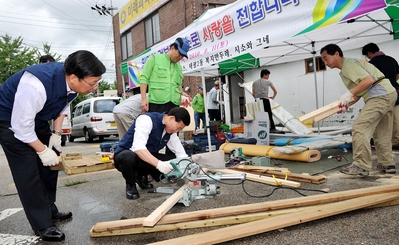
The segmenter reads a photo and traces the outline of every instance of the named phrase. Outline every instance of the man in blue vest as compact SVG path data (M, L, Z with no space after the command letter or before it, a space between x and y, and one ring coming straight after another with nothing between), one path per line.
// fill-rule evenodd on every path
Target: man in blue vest
M138 117L119 143L118 147L115 151L114 156L115 167L121 172L126 182L126 197L129 199L138 199L140 196L136 188L136 183L143 189L152 189L153 185L148 183L147 176L150 174L155 181L159 181L163 174L169 173L173 168L168 160L178 157L188 157L177 135L178 132L190 124L190 116L188 111L182 107L177 107L172 109L167 113L149 112ZM160 152L166 145L176 155L162 154Z
M80 50L69 55L64 63L54 62L49 62L28 67L11 76L0 87L0 143L6 156L20 199L29 222L36 235L45 241L61 241L65 239L65 235L54 224L55 222L68 219L73 216L71 212L59 212L55 203L58 171L54 171L49 167L59 164L57 153L61 153L61 129L65 111L69 109L70 102L77 97L78 93L87 94L96 89L103 73L106 71L105 67L90 51ZM54 119L53 129L51 133L49 122Z

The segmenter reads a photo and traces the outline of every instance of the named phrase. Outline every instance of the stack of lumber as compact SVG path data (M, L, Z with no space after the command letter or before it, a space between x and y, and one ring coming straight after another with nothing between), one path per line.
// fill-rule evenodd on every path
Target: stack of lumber
M59 157L60 161L59 165L55 167L50 167L54 170L64 170L65 173L69 175L93 172L109 169L114 169L114 164L112 160L108 158L105 160L101 156L97 155L87 156L82 156L82 153L68 153L63 157Z
M260 176L273 176L277 178L284 179L292 181L296 181L316 184L320 184L325 182L326 180L326 176L324 175L312 176L307 174L303 174L293 173L289 171L282 168L267 167L261 166L239 165L237 166L231 167L230 169L237 171L253 174L254 174L259 177Z
M228 241L287 227L359 209L378 206L389 205L394 201L399 199L399 185L395 184L344 191L273 201L251 204L197 211L185 213L166 214L152 227L145 227L143 223L146 218L138 218L123 220L100 222L95 224L90 231L90 237L96 237L146 233L153 232L227 225L235 225L196 234L154 243L152 244L214 244Z

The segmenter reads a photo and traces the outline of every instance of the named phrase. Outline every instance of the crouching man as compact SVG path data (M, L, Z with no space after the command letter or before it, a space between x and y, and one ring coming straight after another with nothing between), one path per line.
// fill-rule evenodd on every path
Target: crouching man
M174 169L168 161L174 158L188 157L177 135L178 132L190 124L190 116L187 110L181 107L172 108L168 113L149 112L145 114L138 116L136 120L132 125L119 143L119 145L114 154L114 160L115 166L122 174L126 182L126 197L129 199L137 199L140 197L135 184L137 183L141 189L152 189L153 185L148 182L147 176L150 174L155 181L159 181L164 173L165 175ZM158 152L166 146L175 154L175 156L162 154Z

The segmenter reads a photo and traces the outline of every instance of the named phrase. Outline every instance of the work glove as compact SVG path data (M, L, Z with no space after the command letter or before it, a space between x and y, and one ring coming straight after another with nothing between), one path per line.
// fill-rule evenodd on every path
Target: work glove
M339 108L347 107L346 108L347 110L349 106L348 105L351 100L353 96L353 94L349 91L348 91L340 97L340 101Z
M50 138L49 145L49 147L51 150L53 146L59 153L62 153L61 140L61 136L53 133Z
M42 162L44 166L55 166L59 164L59 162L57 154L51 149L50 149L46 146L44 147L46 147L44 151L40 152L37 152L38 155Z
M165 174L167 174L173 170L173 166L170 163L170 161L160 161L159 159L158 164L156 168L161 172Z

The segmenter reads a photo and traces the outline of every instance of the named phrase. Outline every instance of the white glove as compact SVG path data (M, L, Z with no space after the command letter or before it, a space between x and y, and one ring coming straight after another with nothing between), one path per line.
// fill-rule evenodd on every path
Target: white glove
M46 147L44 151L40 152L37 152L37 153L41 160L44 166L55 166L59 164L59 162L57 154L51 149L50 149L46 146L44 147Z
M348 105L353 96L353 94L349 91L348 91L340 97L340 103L339 107L341 108L342 107L348 107Z
M161 172L165 174L167 174L173 170L173 167L170 163L170 161L158 161L158 164L156 168Z
M61 136L53 133L50 138L49 145L48 149L49 147L51 150L53 146L59 153L62 153L61 140Z

